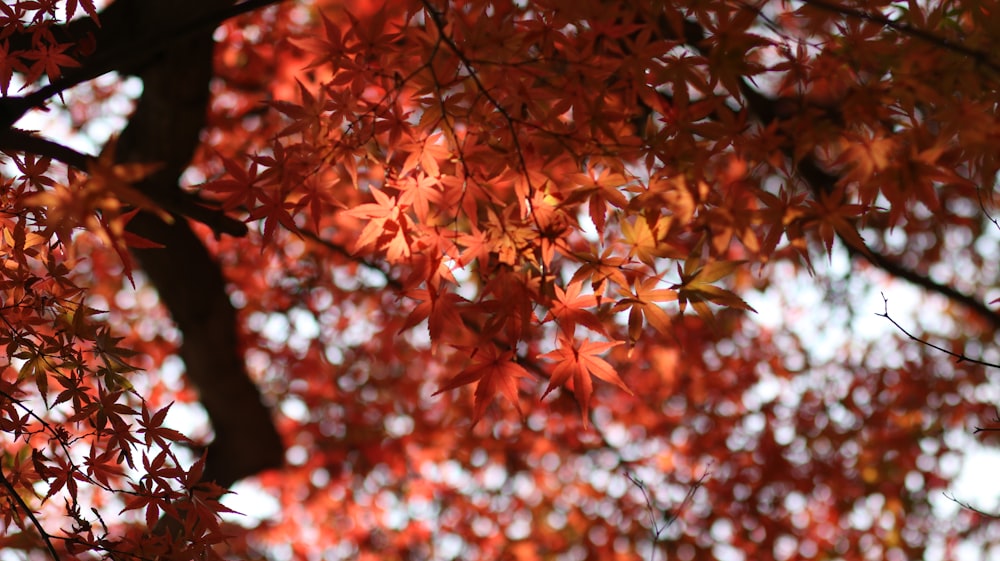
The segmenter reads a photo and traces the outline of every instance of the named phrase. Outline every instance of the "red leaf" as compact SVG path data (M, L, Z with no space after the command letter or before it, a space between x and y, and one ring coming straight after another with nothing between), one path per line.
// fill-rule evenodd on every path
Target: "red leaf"
M519 413L521 413L516 379L529 375L515 360L514 352L509 351L501 352L491 345L471 350L471 362L458 374L446 381L434 395L476 382L474 414L474 424L481 420L487 407L495 395L500 394L515 405Z
M588 339L578 342L560 336L559 348L539 357L555 361L549 383L542 397L547 395L558 386L565 385L571 388L582 410L584 427L589 426L589 407L593 388L591 375L616 385L632 396L632 392L620 378L611 365L599 356L610 349L623 343L619 341L607 343L592 342Z

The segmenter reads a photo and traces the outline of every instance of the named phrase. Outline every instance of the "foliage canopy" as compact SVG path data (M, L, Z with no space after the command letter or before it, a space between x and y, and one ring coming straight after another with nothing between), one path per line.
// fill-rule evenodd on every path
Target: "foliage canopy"
M0 345L1 547L38 558L183 559L703 559L919 559L994 540L997 528L972 510L942 517L940 496L955 475L966 431L989 420L997 394L986 378L1000 317L987 303L1000 285L994 200L997 171L1000 4L974 1L701 0L620 2L596 0L466 1L118 0L103 8L90 0L14 0L0 4ZM273 516L249 529L224 516L224 490L247 477L277 501ZM877 319L861 298L893 278L886 296L907 283L921 290L939 329L915 312ZM828 333L879 322L883 336L804 340L789 322L756 319L782 316L783 308L806 313ZM93 151L26 127L46 109L61 115ZM132 76L143 85L133 101L120 86ZM204 423L177 422L197 406L207 415ZM126 123L118 134L101 134L111 115ZM819 289L825 306L801 302Z

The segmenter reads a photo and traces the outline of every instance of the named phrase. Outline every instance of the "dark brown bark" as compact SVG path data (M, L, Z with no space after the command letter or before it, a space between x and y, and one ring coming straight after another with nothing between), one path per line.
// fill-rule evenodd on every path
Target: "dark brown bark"
M236 312L225 290L225 280L219 266L183 219L169 226L150 214L140 214L129 224L135 233L164 244L165 248L137 250L135 254L184 336L180 353L185 362L188 379L196 386L216 435L208 450L205 477L225 486L264 469L281 466L284 449L267 408L262 404L259 392L247 375L238 346ZM213 74L213 28L193 34L188 33L165 50L131 70L143 80L144 92L118 143L119 161L162 162L165 167L138 187L162 200L179 190L178 181L197 147L209 100L208 86ZM138 1L116 2L129 15L118 24L133 29L180 28L174 23L178 17L195 18L233 4L225 0L190 0L170 2ZM115 35L114 23L104 21L99 43L105 33Z

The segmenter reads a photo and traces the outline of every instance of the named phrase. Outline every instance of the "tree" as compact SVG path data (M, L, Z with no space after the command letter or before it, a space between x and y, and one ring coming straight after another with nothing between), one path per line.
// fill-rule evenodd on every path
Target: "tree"
M0 5L0 229L3 367L0 385L2 547L32 558L688 559L741 558L917 559L970 542L987 548L997 528L972 510L943 517L933 506L956 472L964 431L991 418L994 398L984 366L917 344L907 334L958 355L991 361L1000 317L989 304L998 284L994 190L997 167L997 6L989 2L752 1L612 2L597 0L511 2L143 1L14 0ZM805 340L785 323L760 323L747 299L771 316L797 301L788 288L823 290L827 305L808 310L815 323L848 330L884 311L859 307L859 295L884 285L889 301L905 282L921 290L934 317L893 309L899 331L875 339ZM121 130L87 153L20 120L47 110L64 113L81 134L114 110L127 75L143 84ZM225 489L246 477L278 500L278 513L252 529L223 517ZM203 407L208 423L179 432L177 408Z

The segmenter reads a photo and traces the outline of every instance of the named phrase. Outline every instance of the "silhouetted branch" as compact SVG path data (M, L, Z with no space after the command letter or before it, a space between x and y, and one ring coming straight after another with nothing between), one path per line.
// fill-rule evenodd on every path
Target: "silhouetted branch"
M690 486L684 498L679 506L672 511L663 525L658 524L652 497L648 493L644 482L629 472L625 472L626 478L639 489L645 501L650 520L651 530L653 534L653 544L650 555L650 561L654 561L655 551L655 546L660 540L661 534L675 522L691 503L697 490L703 486L704 482L712 472L708 467L703 474Z
M187 217L207 225L217 234L226 234L237 237L245 236L248 228L242 221L228 216L220 210L210 207L211 203L193 194L177 189L167 193L149 192L148 196L156 202L163 209L176 215ZM47 157L86 172L93 157L66 146L24 130L11 128L5 131L0 131L0 150L32 153L40 156Z
M838 234L838 238L845 246L852 257L860 257L892 276L902 279L961 304L1000 330L1000 315L973 296L962 292L948 285L936 282L928 276L906 267L887 256L865 247L856 247ZM797 100L785 98L772 98L753 88L747 80L740 79L740 91L750 115L757 121L766 126L782 119L786 112L782 107ZM796 162L795 171L814 193L832 193L839 178L823 169L813 156L796 157L794 143L789 139L781 148L790 161ZM687 19L683 20L683 29L676 31L664 17L658 24L661 36L668 39L683 41L707 57L711 54L711 45L704 40L706 33L698 23ZM844 15L869 19L925 40L941 39L932 34L870 14L849 8L842 9L823 0L806 0L808 4ZM958 52L979 58L986 54L959 45ZM942 39L945 43L935 43L947 48L952 48L953 42ZM745 9L755 9L750 5Z
M1000 514L988 513L977 508L971 505L970 503L962 501L958 499L953 495L946 493L943 493L945 497L954 502L963 508L967 509L976 513L982 516L994 519L1000 519Z
M986 218L1000 231L1000 223L989 211L986 207L986 204L983 197L983 190L981 186L977 186L977 197L980 208Z
M112 14L123 13L129 8L122 8L127 3L120 0L101 13L102 28L93 29L94 23L89 19L81 19L64 26L67 35L74 36L73 25L81 27L83 31L98 33L98 49L96 53L83 59L79 68L67 69L61 77L25 96L8 96L0 98L0 128L10 127L28 111L34 108L43 107L47 100L79 84L113 71L124 71L133 70L175 43L213 30L229 19L285 0L249 0L219 9L189 21L169 21L147 33L133 36L131 40L121 41L107 36L118 31L124 36L128 30L128 14L119 21L106 22L104 16L107 11ZM177 14L183 14L183 10L177 10Z
M51 556L56 561L60 561L60 557L51 541L51 537L31 510L21 497L0 468L0 483L11 498L25 514L29 519L39 534Z
M972 48L961 43L920 28L893 20L880 13L868 12L839 3L835 4L824 0L801 0L805 5L833 13L878 24L904 35L910 36L941 48L969 57L978 63L997 72L1000 72L1000 64L992 60L990 52Z
M882 317L886 319L893 324L896 328L910 339L923 345L934 349L955 358L957 363L967 362L984 366L995 368L1000 368L1000 364L990 362L980 359L973 358L963 354L955 352L916 336L912 334L903 327L889 315L887 308L887 298L882 294L885 308L883 313L876 313L877 316Z
M973 434L977 434L981 432L1000 432L1000 411L995 409L995 414L993 420L998 426L994 427L982 427L976 426Z
M34 131L30 131L14 128L0 131L0 151L17 152L26 152L49 158L63 163L68 166L86 171L88 162L94 157L82 153L74 149L37 135Z
M866 247L857 247L843 237L838 235L851 257L861 257L876 267L894 277L902 279L914 285L943 296L954 302L961 304L992 325L996 329L1000 330L1000 315L974 296L960 291L949 285L937 282L929 277L903 265L882 253L873 251ZM805 157L798 163L796 170L814 192L832 193L838 178L823 170L812 157ZM757 94L757 98L748 97L751 106L769 101L764 96Z

